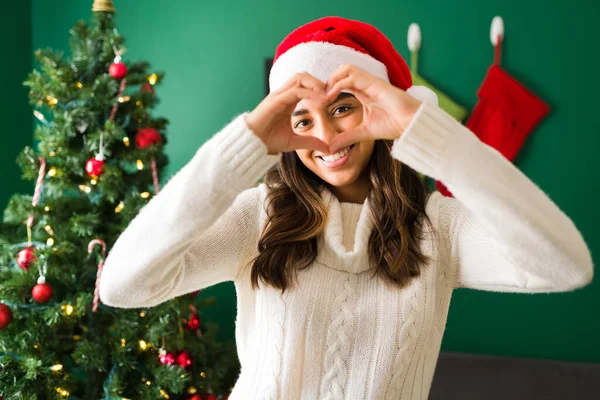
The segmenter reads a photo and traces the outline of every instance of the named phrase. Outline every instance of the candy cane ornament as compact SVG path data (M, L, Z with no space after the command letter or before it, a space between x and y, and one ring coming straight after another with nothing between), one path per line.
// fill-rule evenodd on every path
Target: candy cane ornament
M96 313L99 303L99 284L100 282L102 269L104 264L104 260L106 255L106 246L105 242L99 239L93 239L88 245L88 253L91 253L96 245L102 246L102 256L98 265L98 267L95 285L92 311Z
M39 157L40 163L40 167L32 201L33 207L37 206L41 193L42 184L45 176L46 164L45 159L41 156ZM31 236L30 229L33 224L34 215L30 214L27 221L28 233L28 238L30 244L31 242Z
M153 181L155 191L155 195L157 195L159 192L159 185L157 167L155 157L153 156L151 160L152 171Z
M20 251L17 256L17 263L23 270L27 272L32 263L36 261L37 259L34 253L34 248L32 245L32 234L31 229L33 225L34 217L32 212L28 217L26 221L28 241L27 247ZM33 208L37 207L41 194L42 185L46 172L46 163L44 158L40 156L39 158L40 162L40 167L32 201Z

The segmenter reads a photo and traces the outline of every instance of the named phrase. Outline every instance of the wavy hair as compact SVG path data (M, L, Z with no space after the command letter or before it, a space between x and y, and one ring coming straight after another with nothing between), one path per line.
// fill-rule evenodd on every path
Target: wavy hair
M251 280L253 289L259 287L258 279L283 291L292 286L292 278L297 278L296 271L309 267L317 257L317 237L324 231L327 217L327 207L320 194L328 185L305 166L295 152L282 153L280 163L268 171L264 180L268 191L266 205L267 219L258 243L258 256L252 261ZM374 276L378 275L386 285L401 288L407 285L412 277L420 276L420 269L429 259L422 251L419 243L423 238L425 220L431 226L431 221L424 210L430 192L415 170L393 158L390 153L393 142L389 140L377 140L370 160L363 173L368 174L370 215L374 223L368 244L369 261L375 268Z

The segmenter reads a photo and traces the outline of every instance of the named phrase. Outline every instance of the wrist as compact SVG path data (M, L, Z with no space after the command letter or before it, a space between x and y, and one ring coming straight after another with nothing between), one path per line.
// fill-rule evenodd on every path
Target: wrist
M254 121L253 115L249 112L244 118L245 122L247 126L252 132L255 136L256 136L266 145L267 145L266 140L263 136L263 135L259 130L257 125Z

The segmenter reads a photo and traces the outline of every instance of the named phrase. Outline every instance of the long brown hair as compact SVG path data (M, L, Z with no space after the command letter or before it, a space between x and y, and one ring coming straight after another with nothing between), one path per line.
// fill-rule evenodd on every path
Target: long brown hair
M283 291L291 285L291 278L297 278L296 271L309 267L317 257L317 238L325 228L327 216L327 207L321 197L321 191L328 185L305 166L295 152L282 153L280 163L268 171L264 181L268 189L267 200L267 220L258 243L259 254L252 262L251 280L253 289L259 287L258 279ZM422 251L419 244L423 237L423 221L431 222L424 209L430 192L415 170L393 158L390 153L393 142L388 140L377 140L369 163L363 173L368 174L370 215L374 223L374 228L370 235L368 244L369 260L376 267L374 275L379 275L385 284L403 288L411 278L420 275L420 269L429 259Z

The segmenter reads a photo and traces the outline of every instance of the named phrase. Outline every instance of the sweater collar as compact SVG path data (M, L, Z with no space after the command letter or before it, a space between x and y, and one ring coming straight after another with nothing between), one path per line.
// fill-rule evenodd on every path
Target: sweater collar
M336 196L327 189L324 189L321 193L324 201L328 208L328 213L326 225L324 231L318 238L318 250L317 261L328 267L342 271L349 272L357 274L371 269L368 254L368 240L373 227L373 223L369 210L368 199L361 205L356 206L352 205L344 209L351 211L343 218L350 218L355 220L350 222L357 224L354 241L354 247L351 251L347 251L343 244L343 228L341 206Z

